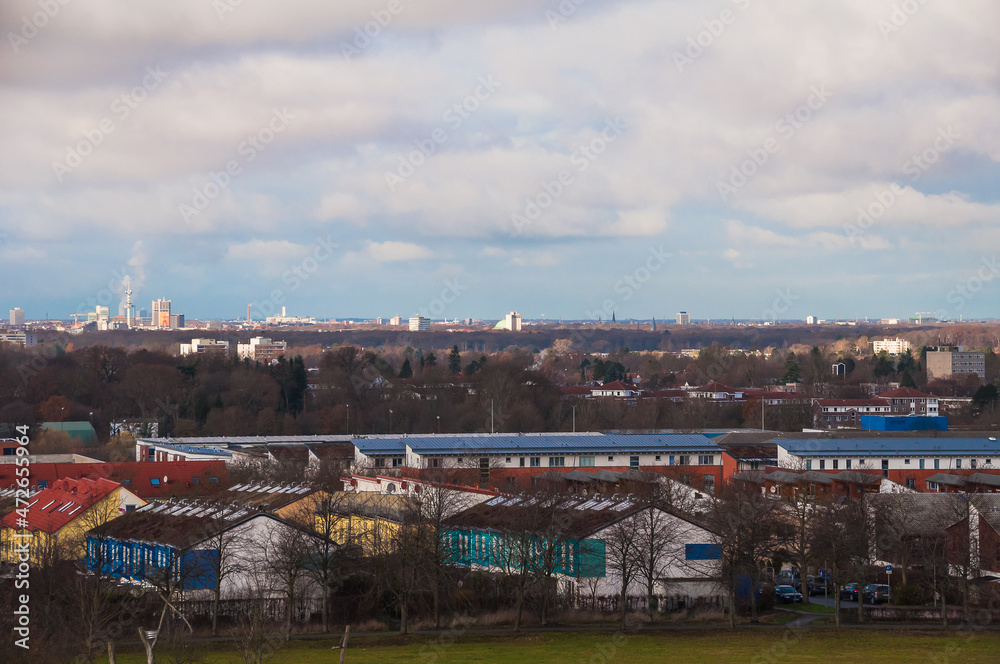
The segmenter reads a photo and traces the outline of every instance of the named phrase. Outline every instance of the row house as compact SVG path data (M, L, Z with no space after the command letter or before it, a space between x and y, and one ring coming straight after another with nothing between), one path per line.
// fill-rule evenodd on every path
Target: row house
M814 403L814 425L818 428L857 428L860 415L871 414L891 414L891 405L888 400L881 398L872 399L816 399Z

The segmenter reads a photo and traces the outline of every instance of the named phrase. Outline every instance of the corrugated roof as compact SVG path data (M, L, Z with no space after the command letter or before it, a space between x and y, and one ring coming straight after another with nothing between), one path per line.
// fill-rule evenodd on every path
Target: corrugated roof
M784 438L775 440L778 446L797 456L874 456L887 455L940 456L959 455L1000 456L1000 442L986 438L894 438L880 437L878 438L812 438L804 439Z
M43 481L50 486L62 478L78 479L85 478L93 480L105 478L122 484L133 493L143 498L163 498L175 496L199 496L213 493L225 488L230 484L228 470L223 460L206 460L200 461L79 463L31 463L29 477L31 485L36 486ZM16 481L14 464L0 464L0 487L14 486ZM160 481L155 484L151 483L154 478ZM165 476L168 482L162 482Z

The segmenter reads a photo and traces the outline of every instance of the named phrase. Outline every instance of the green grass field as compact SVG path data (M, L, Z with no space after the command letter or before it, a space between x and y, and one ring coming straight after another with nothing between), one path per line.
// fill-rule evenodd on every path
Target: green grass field
M640 664L665 661L716 664L735 662L786 664L813 662L877 662L884 664L923 661L969 664L998 661L1000 635L993 633L974 634L958 632L940 633L915 631L810 629L799 632L787 629L729 631L723 627L708 630L646 633L625 636L608 633L557 633L515 636L499 635L459 637L454 643L448 636L414 636L404 639L355 638L345 660L352 664L469 664L549 664ZM314 664L336 662L340 651L329 650L332 641L293 641L281 646L267 662L275 664ZM219 649L203 651L199 660L208 664L238 663L242 661L234 649ZM118 664L139 664L145 662L145 655L134 651L118 653ZM177 661L168 652L157 647L157 662Z

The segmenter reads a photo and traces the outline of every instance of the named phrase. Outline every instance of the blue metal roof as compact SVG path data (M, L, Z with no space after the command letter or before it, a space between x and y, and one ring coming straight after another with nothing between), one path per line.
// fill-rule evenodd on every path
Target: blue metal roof
M708 438L699 434L586 434L474 435L411 436L395 438L357 439L353 442L363 454L382 454L403 453L407 444L418 455L459 455L464 453L509 454L595 453L600 452L620 453L631 452L664 452L673 451L718 453L721 449Z
M962 455L1000 456L1000 441L983 438L862 438L840 439L833 438L807 439L784 438L773 441L780 447L797 456L883 456L888 455L939 456Z

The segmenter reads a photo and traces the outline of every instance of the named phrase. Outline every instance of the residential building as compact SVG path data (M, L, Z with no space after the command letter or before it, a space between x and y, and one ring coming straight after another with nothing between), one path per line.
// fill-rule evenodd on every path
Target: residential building
M419 315L409 318L409 331L425 331L430 329L430 319Z
M67 479L58 480L54 485L35 494L26 509L12 511L0 521L0 559L10 562L18 561L18 544L30 541L30 559L37 564L41 559L53 560L57 559L74 560L84 556L84 534L91 528L118 518L126 512L147 503L119 483L102 478L96 479Z
M806 324L809 325L813 325L817 324L817 318L811 315L806 317Z
M272 339L263 337L255 337L250 339L248 343L244 344L237 344L237 354L240 359L247 359L258 362L269 363L277 359L277 357L285 353L287 349L287 343L284 341L273 341Z
M898 388L890 391L880 393L879 398L889 401L892 414L901 415L912 415L936 417L939 413L938 397L910 388Z
M185 316L182 314L171 314L169 317L169 329L183 329L185 326Z
M402 324L402 320L400 316L397 315L390 318L389 326L399 326Z
M973 374L985 379L985 353L980 351L967 351L959 347L951 347L926 352L926 363L928 379L961 377Z
M5 344L15 345L23 347L32 347L37 345L37 333L30 331L22 331L18 332L0 333L0 343Z
M873 354L878 354L884 352L890 355L899 355L909 351L911 347L909 341L898 338L892 339L884 339L872 341Z
M151 326L163 329L167 329L171 327L170 314L171 316L171 301L161 298L152 302L152 315Z
M780 467L819 471L859 470L879 474L884 478L911 489L921 491L938 489L921 485L933 475L946 471L954 473L991 471L994 467L994 460L1000 463L1000 442L986 438L953 438L947 437L925 438L868 437L864 438L775 438Z
M742 401L744 396L742 391L720 383L713 381L704 386L695 388L689 391L690 398L705 399L722 402L723 401Z
M521 330L521 315L517 312L512 312L506 315L505 320L507 330L516 332Z
M686 312L683 311L676 314L676 325L690 325L690 315Z
M179 350L180 355L184 356L192 354L204 354L209 353L224 354L228 354L230 346L229 341L225 340L207 339L192 339L190 343L186 344L182 343Z
M25 323L24 313L22 309L18 308L10 309L10 325L15 327L23 326Z
M710 494L723 480L724 453L708 436L697 434L608 434L590 433L503 434L466 434L386 436L353 439L356 450L355 467L373 468L378 472L391 469L407 477L445 474L450 482L509 490L529 487L537 476L549 470L568 473L574 469L625 471L630 469L656 472Z
M891 414L891 405L887 400L879 398L873 399L816 399L814 405L814 426L822 428L856 428L858 424L858 417L862 414Z

